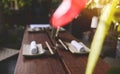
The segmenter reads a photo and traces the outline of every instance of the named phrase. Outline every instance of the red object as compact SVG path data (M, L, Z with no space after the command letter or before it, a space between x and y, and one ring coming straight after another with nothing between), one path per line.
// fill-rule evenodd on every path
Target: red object
M80 10L84 9L86 4L88 0L63 0L61 4L60 5L53 14L50 21L53 26L53 27L58 28L56 27L61 27L68 24L70 22L77 16L78 16L78 14L82 11Z

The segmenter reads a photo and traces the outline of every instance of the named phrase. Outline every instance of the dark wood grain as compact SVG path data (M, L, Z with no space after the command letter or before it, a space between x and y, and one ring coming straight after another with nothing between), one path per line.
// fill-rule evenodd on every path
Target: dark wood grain
M59 58L51 56L42 57L42 56L30 58L27 58L22 55L23 45L20 50L19 56L17 62L17 63L14 74L66 74L64 69L62 65L59 60ZM38 43L42 43L45 47L45 43L43 42L48 41L50 43L49 39L45 33L28 33L26 30L24 36L23 40L22 45L24 44L28 44L33 40L34 40Z
M85 74L86 67L88 56L88 54L82 55L84 54L73 54L69 52L71 51L68 51L64 50L66 49L62 50L58 48L57 51L59 55L60 56L62 61L66 68L69 74ZM106 63L104 62L102 58L99 58L99 60L94 71L94 74L106 74L107 72L110 68L110 66ZM59 36L59 38L63 39L64 41L71 42L69 41L74 40L81 41L75 38L75 37L70 34L66 32L63 33L60 33Z
M86 67L88 55L82 55L78 54L80 55L76 54L73 54L68 51L63 50L59 50L59 48L57 51L58 53L61 57L61 59L65 66L69 74L85 74ZM94 74L106 74L107 72L110 68L108 64L104 62L100 57L99 60L97 64L95 69Z
M48 32L47 31L43 32L34 33L30 33L26 31L25 30L24 37L22 43L22 44L19 55L17 62L17 63L14 74L85 74L86 64L87 64L88 54L84 55L81 55L73 54L69 51L67 51L63 49L57 47L57 48L53 50L57 52L56 53L54 56L47 56L45 55L37 57L29 58L25 58L27 57L22 56L23 44L28 44L33 40L34 40L38 43L42 43L43 46L46 47L45 42L45 40L46 42L47 40L51 47L55 46L56 41L55 40L57 39L53 38L50 38L50 32ZM102 60L104 59L99 58L99 60L97 64L95 69L94 74L106 74L106 73L110 68L110 66L106 63ZM81 41L79 40L69 33L67 32L62 32L59 34L59 38L60 38L64 41L70 42L70 41L74 39L78 41ZM47 33L45 33L45 32L47 32Z

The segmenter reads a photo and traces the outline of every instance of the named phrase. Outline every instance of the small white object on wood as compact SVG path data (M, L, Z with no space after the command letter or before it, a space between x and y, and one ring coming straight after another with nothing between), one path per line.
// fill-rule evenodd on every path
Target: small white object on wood
M38 49L37 45L35 41L32 41L30 45L30 49L32 54L37 54L38 53Z

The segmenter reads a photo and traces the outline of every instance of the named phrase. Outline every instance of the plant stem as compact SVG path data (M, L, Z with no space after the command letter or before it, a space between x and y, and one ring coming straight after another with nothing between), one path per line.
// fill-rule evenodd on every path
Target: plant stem
M91 50L90 54L89 54L87 66L85 74L93 74L95 66L96 66L97 62L101 52L104 40L105 40L106 35L108 32L111 25L112 20L115 10L116 7L119 0L113 0L112 4L106 5L104 9L103 7L103 11L100 17L100 20L98 24L98 27L94 36L91 46L90 50L91 48Z

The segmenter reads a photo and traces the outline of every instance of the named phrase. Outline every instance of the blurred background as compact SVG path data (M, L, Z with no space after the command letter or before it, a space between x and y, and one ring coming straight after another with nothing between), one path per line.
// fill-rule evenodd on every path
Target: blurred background
M19 51L19 49L20 49L23 36L26 25L33 24L37 24L42 23L46 24L49 23L49 20L51 16L62 1L63 0L0 0L0 48L11 48ZM79 16L65 26L63 27L74 36L82 41L89 47L93 38L94 34L95 33L101 12L101 9L106 5L110 3L111 3L112 0L89 0L90 2L90 3L79 15ZM101 54L101 56L104 60L106 62L112 66L112 68L109 73L114 74L111 72L118 72L115 74L120 74L120 37L120 26L119 28L120 22L120 2L119 2L117 7L116 8L116 14L113 16L115 16L108 34L105 40L103 48ZM17 59L18 55L19 54L15 54L15 55L11 57L4 60L0 61L0 73L3 74L13 74ZM92 24L92 23L94 23L93 27Z

